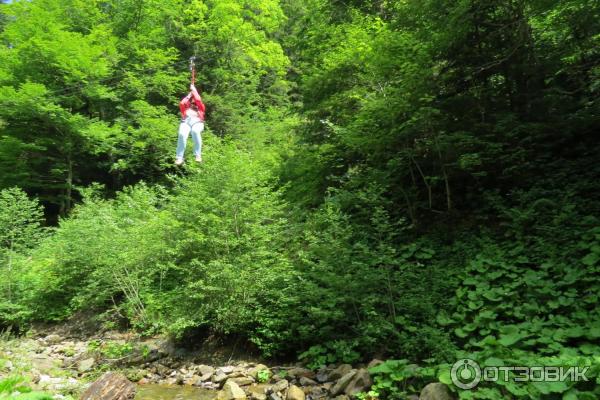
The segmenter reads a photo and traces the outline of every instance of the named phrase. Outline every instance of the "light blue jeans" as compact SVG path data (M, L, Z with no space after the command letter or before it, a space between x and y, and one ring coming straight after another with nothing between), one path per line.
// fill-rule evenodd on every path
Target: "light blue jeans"
M178 138L176 154L176 159L183 159L187 141L190 133L192 134L192 138L194 143L194 156L201 156L202 148L202 139L201 134L204 129L204 123L198 120L189 122L189 119L184 119L180 124L178 134Z

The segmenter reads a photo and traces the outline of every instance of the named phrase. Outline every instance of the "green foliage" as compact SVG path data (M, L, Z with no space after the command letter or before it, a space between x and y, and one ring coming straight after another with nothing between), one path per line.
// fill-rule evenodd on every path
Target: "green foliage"
M355 350L356 342L352 343L349 343L343 340L327 342L323 345L311 346L308 350L300 354L298 358L306 363L307 367L316 370L329 364L340 363L354 363L360 359L360 354Z
M600 271L598 124L600 79L598 3L590 0L538 1L336 1L324 0L123 1L35 0L2 4L0 11L0 265L7 278L1 283L1 324L62 320L81 310L96 311L107 328L127 327L146 334L167 333L180 337L200 332L240 335L254 343L266 356L297 354L311 368L338 362L357 363L374 355L395 358L374 369L375 386L361 398L406 398L436 379L449 385L448 364L466 356L486 365L588 365L597 384ZM208 108L204 164L175 169L171 164L178 117L177 100L187 92L187 58L198 55L198 84ZM484 383L474 391L458 391L461 398L596 398L599 394L595 382ZM41 226L41 208L14 185L38 196L56 230L47 238ZM126 344L91 344L110 358L124 357L132 351Z
M265 383L269 381L270 377L270 373L269 370L259 370L257 373L257 382L261 383Z
M29 389L23 385L24 381L23 377L17 376L10 376L0 380L0 394L10 394L16 391L26 391Z
M78 188L94 182L104 183L111 193L142 179L148 182L164 181L164 175L174 169L172 165L179 113L177 103L189 90L188 56L198 55L198 85L209 108L210 127L217 134L245 135L249 121L270 122L269 110L286 107L288 85L284 75L290 63L281 47L272 37L285 18L277 1L270 0L256 1L184 2L178 0L135 2L112 1L84 3L78 0L36 0L2 5L0 40L3 44L0 51L0 188L15 185L40 193L52 216L66 216L79 198Z
M55 398L50 395L50 394L39 392L32 392L28 393L24 393L13 397L15 400L51 400Z
M116 359L125 357L133 352L133 344L131 343L105 342L100 347L100 353L108 358Z
M53 400L52 396L48 394L40 392L34 392L30 387L25 384L25 379L20 376L9 376L0 380L0 399L32 400Z
M21 282L20 278L23 273L23 260L39 242L45 232L41 227L43 220L43 211L37 200L28 198L27 194L17 187L0 190L0 270L3 276L0 286L0 320L10 324L19 323L28 317L28 310L22 307L19 300L28 289Z
M421 367L415 364L411 364L408 360L387 360L387 361L375 367L368 369L373 377L374 383L369 392L361 396L366 398L406 399L410 395L418 395L422 387L428 383L438 381L437 377L450 367L446 364L433 367Z

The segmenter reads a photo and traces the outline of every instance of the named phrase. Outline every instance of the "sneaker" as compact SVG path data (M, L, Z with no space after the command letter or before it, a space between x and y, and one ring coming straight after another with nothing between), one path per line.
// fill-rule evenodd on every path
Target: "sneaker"
M199 163L202 162L202 156L200 155L196 155L195 160L195 161Z
M175 165L179 165L178 166L183 164L184 161L183 158L176 158L175 163Z

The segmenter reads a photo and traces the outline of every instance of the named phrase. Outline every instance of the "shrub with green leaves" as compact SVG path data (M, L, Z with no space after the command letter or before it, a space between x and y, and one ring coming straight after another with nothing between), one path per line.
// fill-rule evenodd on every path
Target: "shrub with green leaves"
M27 283L22 280L22 276L25 272L24 261L34 247L38 244L47 231L42 227L43 217L43 210L36 199L30 199L24 191L18 187L0 190L0 270L3 278L0 282L0 320L4 323L21 323L29 317L31 311L22 305L22 298L28 290Z

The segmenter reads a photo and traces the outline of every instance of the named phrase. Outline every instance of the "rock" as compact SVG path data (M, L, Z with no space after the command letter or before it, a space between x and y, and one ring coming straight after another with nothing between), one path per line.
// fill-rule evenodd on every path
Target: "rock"
M236 383L237 385L242 386L247 386L252 384L253 382L254 384L254 379L253 379L249 377L237 377L233 378L230 378L228 379Z
M213 390L217 390L219 389L219 385L212 382L203 382L198 386L207 389Z
M303 389L308 399L318 399L322 398L327 397L327 392L323 387L317 386L311 386L313 387L303 388Z
M213 375L212 376L211 381L215 383L219 383L223 382L228 378L227 374L226 374L219 370L217 370L217 372Z
M348 364L341 364L331 372L328 376L327 381L333 381L341 379L341 378L347 374L352 370L352 366Z
M234 370L232 373L228 374L227 373L228 378L237 378L247 376L241 371Z
M336 397L335 396L334 400L349 400L349 397L346 395L340 395Z
M247 398L245 393L236 383L231 380L227 380L224 385L222 390L218 392L217 400L244 400Z
M288 376L292 377L293 378L306 377L311 379L315 377L315 373L313 371L303 368L295 367L297 368L292 368L287 371Z
M268 397L269 400L282 400L280 396L276 393L271 393Z
M329 377L329 373L330 373L327 369L323 368L319 370L316 375L316 380L320 383L324 383L328 381Z
M151 370L151 371L160 376L166 376L170 373L170 369L164 365L162 364L155 364L155 365Z
M200 377L197 375L192 375L192 376L185 379L183 383L185 384L183 385L194 386L199 386L201 383L202 382L201 377Z
M32 375L31 373L31 378L30 378L32 383L35 384L39 383L41 376L39 374L35 373L33 373Z
M352 369L347 373L335 383L331 390L331 395L335 396L342 393L346 388L354 377L357 371L354 369Z
M281 392L287 389L289 385L289 383L286 379L282 379L273 385L268 388L268 391L272 393L276 393Z
M367 368L367 369L372 368L379 365L383 363L383 361L378 359L373 359L372 361L368 363Z
M448 388L445 384L438 382L430 383L423 388L419 396L419 400L453 400L453 399Z
M51 377L48 375L42 374L39 379L37 385L38 383L39 388L47 390L55 389L58 386L60 386L64 384L64 379L59 377Z
M305 377L300 377L299 382L300 385L303 386L313 386L317 384L318 383L309 378Z
M288 390L287 396L287 400L305 400L305 394L299 387L295 385L291 385Z
M255 367L251 368L247 371L247 374L256 380L258 376L258 372L261 371L268 371L270 376L271 374L271 373L268 367L262 364L257 364Z
M233 371L234 373L235 367L233 366L225 366L217 368L217 372L221 371L222 373L227 374L231 374Z
M200 374L202 376L209 375L209 378L215 371L215 369L213 367L205 365L199 365L197 368L197 370Z
M164 383L167 385L176 385L180 383L177 377L170 377L166 379L165 378Z
M32 368L40 372L45 373L52 371L55 367L54 361L50 356L39 354L41 355L36 355L32 357L31 362Z
M246 388L245 388L251 399L258 400L266 400L267 398L265 391L266 393L266 385L262 384L253 384Z
M372 385L372 381L370 375L366 369L359 369L346 387L344 391L348 396L353 396L360 392L365 391Z
M92 357L81 360L77 364L77 369L80 373L84 373L89 371L94 367L95 363L95 359Z
M213 373L208 373L204 374L199 377L200 381L205 382L210 380L213 375Z
M45 343L49 345L55 345L60 343L63 339L62 337L56 334L50 334L44 338Z
M122 375L110 372L107 372L90 386L83 394L80 400L129 400L135 398L136 386Z

